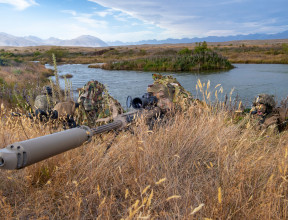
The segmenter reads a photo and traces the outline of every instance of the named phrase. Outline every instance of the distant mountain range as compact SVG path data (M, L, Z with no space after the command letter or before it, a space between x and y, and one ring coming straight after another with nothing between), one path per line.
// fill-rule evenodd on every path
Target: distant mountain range
M18 37L1 32L0 33L0 46L17 46L21 47L28 46L39 46L43 45L64 46L73 46L94 47L103 47L110 46L99 38L87 35L84 35L74 39L68 40L63 40L55 38L51 38L44 40L40 38L33 36L22 37Z
M123 42L119 41L109 42L105 42L99 38L87 35L84 35L74 39L68 40L63 40L55 38L51 38L44 40L40 38L33 36L22 37L18 37L1 32L0 33L0 46L17 46L21 47L28 46L39 46L43 45L64 46L72 46L95 47L120 46L125 45L131 45L154 44L169 44L188 43L192 43L205 41L210 42L220 42L246 40L259 40L282 39L288 39L288 31L283 32L275 34L258 34L240 35L220 37L216 36L210 36L202 38L189 38L175 39L169 38L165 40L147 40L135 42Z
M254 34L244 35L226 36L220 37L222 36L210 36L202 38L189 38L175 39L169 38L165 40L149 40L134 42L128 42L124 43L120 41L111 42L107 42L108 45L112 46L131 45L152 44L172 44L187 43L204 42L202 41L211 42L224 42L229 41L250 40L261 40L282 39L288 39L288 31L283 32L275 34Z

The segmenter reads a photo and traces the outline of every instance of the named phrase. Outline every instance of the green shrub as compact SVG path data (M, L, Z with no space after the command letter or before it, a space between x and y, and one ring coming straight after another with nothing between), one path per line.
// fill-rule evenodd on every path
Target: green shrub
M187 49L189 48L185 48L181 50L177 53L180 55L186 55L191 54L192 50Z
M282 51L286 54L288 54L288 44L284 43L282 45Z
M181 54L165 56L155 56L133 60L128 60L117 62L111 62L107 64L101 67L105 69L122 70L133 70L156 71L184 71L186 72L198 70L228 69L233 68L232 64L225 58L215 52L209 50L201 49L197 53L189 54Z
M194 53L202 53L207 51L211 51L213 50L209 49L206 41L202 42L204 43L199 42L201 43L196 43L196 46L194 50Z
M51 63L53 62L52 58L52 54L54 54L56 58L56 59L57 62L61 62L62 58L67 57L68 55L68 51L60 48L51 48L51 49L45 52L44 55L46 57L49 59Z
M9 60L8 60L4 58L1 58L0 56L0 66L8 66L10 64Z
M147 51L143 49L140 49L139 55L146 55L147 53Z
M37 52L34 52L33 56L36 57L41 55L41 52L39 51L35 51Z

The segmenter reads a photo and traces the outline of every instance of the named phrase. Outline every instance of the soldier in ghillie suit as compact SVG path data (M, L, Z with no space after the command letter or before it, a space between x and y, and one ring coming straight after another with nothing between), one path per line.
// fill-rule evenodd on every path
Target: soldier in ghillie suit
M44 86L40 95L37 96L34 102L34 111L36 116L39 117L41 121L49 116L54 105L53 101L52 92L52 88L49 86Z
M104 85L97 81L90 81L82 87L79 91L79 97L78 99L79 107L77 110L76 116L77 120L77 124L86 125L92 127L96 126L110 122L118 115L124 113L123 109L118 101L108 94L108 92Z
M172 110L183 110L183 111L187 110L194 100L193 99L191 93L184 89L181 85L176 79L169 75L168 76L164 76L159 74L153 74L153 78L154 82L153 84L148 86L147 91L149 93L150 93L157 98L158 102L157 101L157 106L163 111L161 112L166 112Z
M265 130L267 129L272 130L275 132L280 132L287 129L288 113L287 109L278 107L277 109L276 107L276 103L274 99L274 96L266 94L261 94L257 97L256 97L251 110L250 113L253 119L257 119L254 123L256 128L260 130Z

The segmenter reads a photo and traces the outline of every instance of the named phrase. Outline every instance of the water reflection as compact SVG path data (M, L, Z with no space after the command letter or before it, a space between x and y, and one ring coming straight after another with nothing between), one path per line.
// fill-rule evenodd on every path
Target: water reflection
M280 64L234 64L236 68L226 71L201 72L193 73L162 73L165 74L171 74L176 77L179 82L189 91L195 96L197 96L196 85L199 78L203 84L210 80L211 84L211 92L217 84L221 84L224 89L224 93L230 93L231 89L235 88L233 93L233 97L238 95L245 105L249 105L255 96L260 93L265 93L274 94L277 99L281 100L287 97L288 93L288 89L287 85L288 81L288 65ZM126 98L128 95L132 95L133 97L142 95L145 92L148 85L153 83L152 76L153 72L129 71L111 71L99 69L88 68L88 65L83 64L68 64L58 66L59 75L71 74L74 76L71 79L75 96L77 96L76 89L81 87L87 82L92 79L97 80L108 86L108 89L112 96L119 100L121 104L125 106ZM63 89L65 84L63 79L60 79L60 83ZM54 66L46 65L47 68L52 68Z

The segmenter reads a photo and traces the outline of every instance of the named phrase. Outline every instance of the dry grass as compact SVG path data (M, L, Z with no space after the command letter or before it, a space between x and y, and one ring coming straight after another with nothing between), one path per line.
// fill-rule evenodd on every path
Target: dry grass
M6 106L14 107L18 106L23 108L23 102L29 101L29 103L33 105L35 97L39 94L41 89L43 85L49 83L49 81L47 77L53 75L53 71L45 68L45 66L39 63L29 62L24 62L18 63L11 60L9 65L5 66L0 66L0 99L1 103L5 103Z
M50 71L46 69L44 65L41 65L40 63L24 62L26 63L21 63L16 65L6 66L1 66L0 69L0 78L5 79L3 80L9 84L13 83L13 84L17 83L19 86L25 84L34 83L38 81L43 81L47 76L51 75Z
M197 108L191 107L186 114L176 114L172 119L165 119L151 130L140 120L133 129L134 134L124 130L116 139L107 154L103 154L107 145L114 136L113 132L99 137L95 137L92 142L86 145L19 171L0 171L0 215L1 219L117 219L268 219L287 219L287 197L288 133L274 134L262 134L250 128L244 128L238 124L233 124L227 111L221 110L215 114L210 111L201 111ZM0 127L0 139L3 147L13 142L55 132L50 127L32 123L27 119L4 118L7 114L6 110L2 108Z

